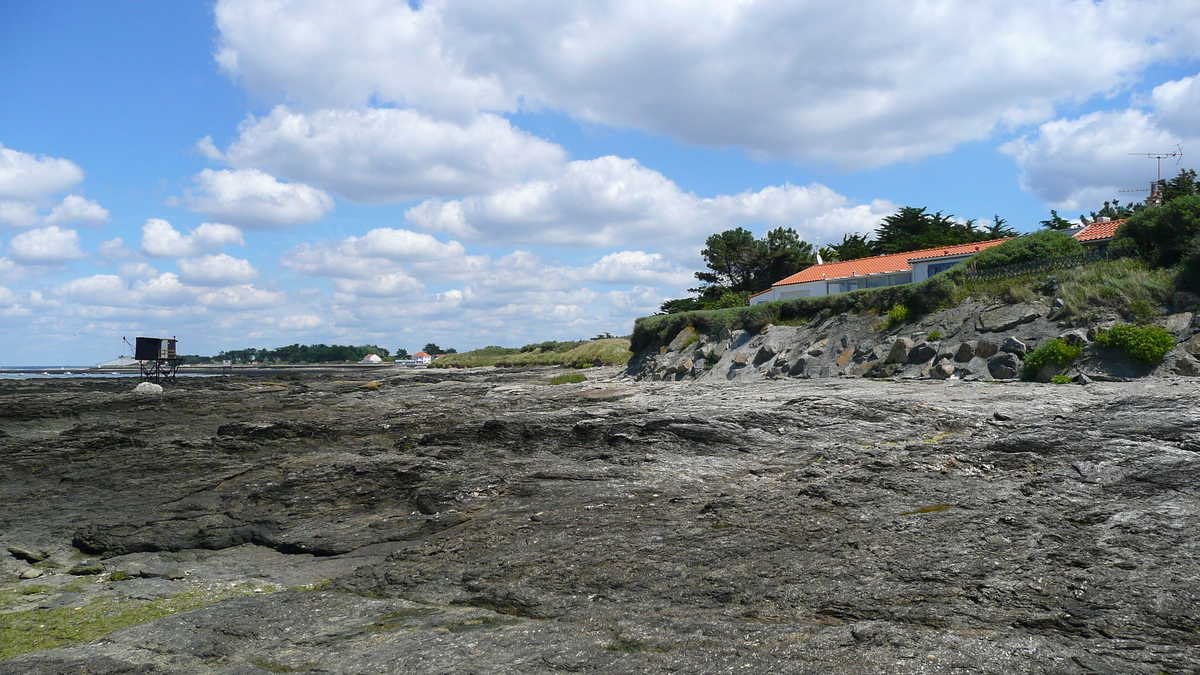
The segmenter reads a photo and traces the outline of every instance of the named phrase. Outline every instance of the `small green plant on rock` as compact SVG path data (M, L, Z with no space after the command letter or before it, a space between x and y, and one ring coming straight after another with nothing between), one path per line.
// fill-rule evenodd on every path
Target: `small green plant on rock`
M716 354L715 350L709 350L705 356L705 363L704 367L707 371L712 368L719 362L720 358Z
M1055 384L1068 384L1072 382L1071 378L1065 375L1060 374L1052 377L1050 381Z
M897 304L888 311L883 322L883 330L889 330L907 321L911 314L909 308L902 304Z
M1056 338L1041 345L1031 353L1027 355L1024 368L1024 374L1026 378L1033 378L1047 365L1065 366L1082 355L1082 347L1071 344L1060 338Z
M580 383L586 381L586 376L580 373L569 373L550 378L550 385L558 385L572 383Z
M1097 330L1096 343L1103 348L1119 348L1134 362L1145 364L1155 363L1175 346L1174 338L1167 330L1156 326L1125 325L1115 325L1110 330Z
M927 334L926 339L928 341L937 341L942 337L942 333L938 330L932 330Z

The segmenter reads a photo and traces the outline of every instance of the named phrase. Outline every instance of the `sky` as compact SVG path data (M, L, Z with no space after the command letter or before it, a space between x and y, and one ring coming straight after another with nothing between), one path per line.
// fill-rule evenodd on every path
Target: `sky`
M1020 231L1033 231L1052 208L1073 219L1113 198L1132 202L1156 175L1155 161L1132 153L1184 151L1183 165L1163 162L1164 176L1200 163L1200 15L1195 0L952 0L831 2L754 0L622 1L495 0L270 0L0 3L0 365L87 365L114 358L135 335L177 336L183 353L314 343L371 344L414 352L430 341L459 350L630 333L633 321L693 288L706 237L726 229L792 227L810 244L837 243L845 233L867 233L903 205L988 222L996 214Z

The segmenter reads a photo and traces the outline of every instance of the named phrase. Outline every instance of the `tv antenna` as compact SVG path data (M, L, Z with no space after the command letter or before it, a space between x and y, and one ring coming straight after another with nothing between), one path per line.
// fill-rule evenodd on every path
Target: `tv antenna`
M1177 144L1176 150L1169 153L1127 153L1132 156L1146 156L1157 160L1157 180L1161 182L1161 162L1163 159L1176 158L1176 166L1182 161L1183 153L1181 144Z

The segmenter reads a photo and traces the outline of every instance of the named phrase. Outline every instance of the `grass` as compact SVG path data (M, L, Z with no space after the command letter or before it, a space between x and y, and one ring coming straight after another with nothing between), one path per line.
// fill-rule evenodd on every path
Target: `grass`
M1059 271L1057 295L1065 301L1065 316L1085 322L1094 317L1098 309L1115 310L1130 320L1143 321L1156 312L1156 307L1166 302L1175 289L1173 277L1175 273L1172 269L1152 268L1135 258L1102 262L1073 269Z
M247 589L237 588L222 592L188 592L173 596L149 601L128 599L100 598L78 608L33 609L4 613L0 625L0 661L28 652L94 641L115 631L214 603L230 597L251 594Z
M575 368L583 368L602 365L625 365L633 355L629 349L630 340L623 338L613 338L572 343L544 343L558 346L543 349L541 345L532 345L533 349L488 347L483 349L445 356L434 361L431 366L437 368L458 368L492 366L503 367L538 366L561 366ZM573 345L566 349L561 349L561 345Z
M566 374L560 375L551 378L548 382L552 385L571 384L584 382L587 378L583 374L577 373L570 373Z

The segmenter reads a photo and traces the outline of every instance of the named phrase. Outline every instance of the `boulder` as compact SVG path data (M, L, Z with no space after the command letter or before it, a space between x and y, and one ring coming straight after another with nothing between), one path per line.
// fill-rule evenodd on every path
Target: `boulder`
M975 357L976 341L969 341L961 343L954 353L954 360L960 362L966 362Z
M42 576L42 571L35 568L31 568L24 571L19 575L21 579L25 580L34 579Z
M1012 336L1008 336L1000 347L1000 351L1017 355L1019 357L1023 357L1027 353L1028 349L1024 342Z
M844 366L850 361L853 356L854 350L847 348L839 355L835 362L838 367Z
M809 359L803 356L800 356L794 361L788 369L788 374L793 377L800 376L804 374L809 361Z
M1165 323L1165 329L1169 332L1178 337L1186 336L1190 330L1193 318L1192 312L1181 312L1167 317Z
M721 359L728 350L730 345L727 339L720 342L712 349L712 353L716 359Z
M684 344L696 336L696 329L690 325L680 330L667 347L667 351L677 351L683 348Z
M829 340L830 339L826 338L815 343L809 348L808 353L810 355L816 357L822 356L826 351Z
M1200 334L1196 334L1183 344L1185 350L1193 355L1200 355Z
M739 353L734 356L733 361L733 365L730 367L743 367L749 363L749 355L743 353Z
M1069 344L1077 346L1086 346L1089 341L1087 330L1081 328L1068 331L1060 335L1058 338Z
M918 364L930 361L937 357L938 353L938 345L935 343L922 343L915 346L909 351L908 358L908 363L913 364Z
M135 393L146 395L160 395L164 391L162 386L151 382L141 382L134 389Z
M1033 321L1044 315L1046 307L1035 305L1009 305L981 312L979 319L979 328L981 332L1000 332L1009 330L1019 325Z
M776 356L776 352L775 347L769 344L763 344L756 353L753 362L755 366L761 365L775 356Z
M976 343L975 354L978 357L986 359L992 357L999 351L998 345L988 340L980 340Z
M936 379L948 379L954 374L955 370L953 365L947 360L943 360L935 365L930 370L930 376Z
M1195 376L1200 375L1200 365L1195 358L1187 354L1179 354L1175 359L1173 368L1173 372L1178 375L1187 376Z
M991 357L987 363L988 369L993 378L1006 380L1017 378L1020 372L1022 364L1017 355L1009 352L1002 352Z
M902 337L896 339L889 351L885 362L889 364L904 364L909 362L909 358L910 352L915 345L912 339Z

